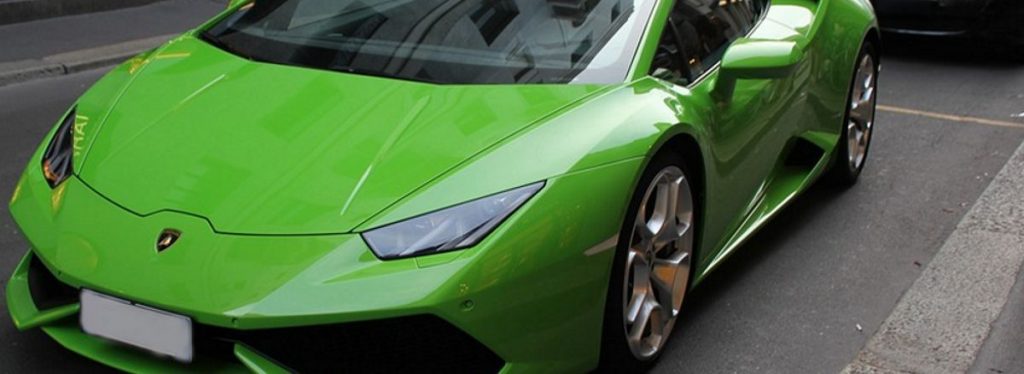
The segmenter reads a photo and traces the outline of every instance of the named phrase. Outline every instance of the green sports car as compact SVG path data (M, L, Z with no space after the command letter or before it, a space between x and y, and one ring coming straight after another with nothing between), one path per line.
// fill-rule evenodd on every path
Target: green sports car
M31 159L13 194L9 210L31 246L7 285L7 306L18 329L40 328L66 348L113 367L132 372L412 371L417 372L577 372L600 368L631 370L648 368L664 349L688 292L797 195L821 178L852 186L864 166L873 128L880 39L868 0L236 0L217 18L113 69L70 107Z

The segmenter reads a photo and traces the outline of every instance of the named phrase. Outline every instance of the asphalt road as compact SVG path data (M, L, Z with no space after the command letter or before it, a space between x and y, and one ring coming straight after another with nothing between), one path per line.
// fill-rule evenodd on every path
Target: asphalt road
M680 324L655 372L737 373L836 373L850 362L946 239L953 228L1024 138L1024 129L882 111L878 115L874 144L861 184L846 191L816 186L790 207L703 283L687 300ZM949 46L942 42L907 52L913 42L898 47L883 59L880 105L1004 121L1024 121L1011 115L1024 112L1024 66L990 62L972 53L933 53L928 51ZM9 196L26 160L58 117L101 72L94 71L0 88L0 196ZM64 350L39 331L17 332L7 317L0 317L0 372L106 371L101 367ZM0 274L3 284L27 246L6 213L0 216ZM992 362L981 370L1008 363L1004 352L1024 351L1012 333L1004 335L1002 344L981 355ZM1000 317L1003 324L1020 326L1019 314ZM1016 292L1016 306L1022 294ZM0 310L7 310L1 299Z
M224 8L226 1L212 0L167 0L143 6L112 11L55 18L2 26L0 34L0 63L29 59L37 59L53 54L96 47L122 42L176 33L198 26Z

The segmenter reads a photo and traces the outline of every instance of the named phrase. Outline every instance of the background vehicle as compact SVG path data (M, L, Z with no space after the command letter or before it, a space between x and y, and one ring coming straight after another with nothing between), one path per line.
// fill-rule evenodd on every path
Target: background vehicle
M1013 0L873 0L872 2L879 17L882 29L887 32L912 35L974 38L992 42L992 47L1013 57L1024 57L1024 3Z

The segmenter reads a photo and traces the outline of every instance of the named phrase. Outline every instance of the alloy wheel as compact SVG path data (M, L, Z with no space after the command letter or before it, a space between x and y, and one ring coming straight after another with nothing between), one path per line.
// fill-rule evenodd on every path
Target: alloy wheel
M865 54L861 59L858 65L849 107L849 114L846 126L848 146L848 159L850 170L857 171L862 167L866 157L871 138L875 115L876 91L876 69L874 59L870 54Z
M682 170L675 166L669 166L657 173L645 192L634 219L625 266L623 288L623 325L629 347L635 357L642 360L652 359L660 351L672 330L688 286L694 239L694 204L691 190Z

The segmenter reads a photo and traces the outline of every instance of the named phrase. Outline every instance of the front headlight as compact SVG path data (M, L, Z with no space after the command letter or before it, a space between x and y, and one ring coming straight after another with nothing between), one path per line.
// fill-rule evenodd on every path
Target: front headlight
M393 259L438 253L470 247L478 243L543 187L544 181L514 189L413 218L365 232L362 236L373 252L381 259Z
M44 177L52 189L68 178L72 172L72 162L74 138L74 125L77 111L73 108L64 119L51 139L42 157L42 168Z

